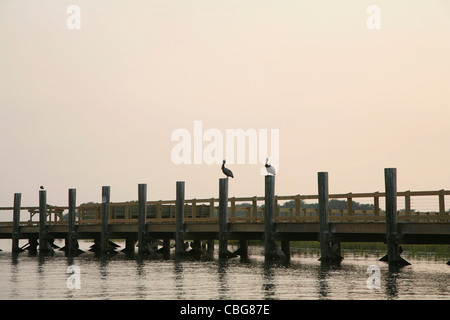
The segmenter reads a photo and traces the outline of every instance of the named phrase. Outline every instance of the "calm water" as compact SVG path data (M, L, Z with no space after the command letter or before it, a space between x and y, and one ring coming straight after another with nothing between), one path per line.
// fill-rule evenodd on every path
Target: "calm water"
M390 272L386 264L378 261L380 254L354 254L350 252L344 252L345 258L339 266L324 266L319 262L317 252L313 251L303 251L294 253L290 263L286 265L266 263L260 253L260 248L250 246L250 256L248 261L242 261L238 258L222 261L217 259L217 249L213 256L204 257L200 260L189 259L179 260L172 257L165 259L128 257L123 253L102 259L89 252L71 259L65 257L63 252L57 250L54 255L45 257L31 256L26 252L13 257L9 249L11 241L1 240L0 245L4 251L0 252L0 299L184 299L188 300L209 299L311 299L315 300L320 299L431 299L446 300L450 299L450 266L446 265L444 260L435 261L432 257L419 259L402 255L413 264L395 272ZM374 264L380 268L380 288L368 289L367 284L367 267ZM80 271L80 289L68 289L67 280L72 274L66 273L69 265L78 266ZM91 243L81 243L82 249L87 249Z

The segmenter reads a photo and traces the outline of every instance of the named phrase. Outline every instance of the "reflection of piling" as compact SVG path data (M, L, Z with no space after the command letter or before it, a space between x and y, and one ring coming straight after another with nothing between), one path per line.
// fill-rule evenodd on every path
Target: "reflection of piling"
M185 186L185 181L177 181L176 186L176 224L175 255L181 255L185 253L184 238L184 208Z
M21 197L21 193L15 193L14 196L13 223L12 240L12 252L16 253L22 251L20 247L19 248L20 228L19 224L20 220L20 215Z

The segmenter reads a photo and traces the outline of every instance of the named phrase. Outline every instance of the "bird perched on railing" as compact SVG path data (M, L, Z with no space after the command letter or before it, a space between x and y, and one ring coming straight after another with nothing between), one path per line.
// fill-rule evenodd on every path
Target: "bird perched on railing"
M266 158L266 161L265 166L266 170L269 174L276 175L276 168L273 166L269 164L268 165L269 158Z
M231 177L234 178L232 171L225 167L226 160L223 160L223 163L221 169L222 167L222 171L227 177Z

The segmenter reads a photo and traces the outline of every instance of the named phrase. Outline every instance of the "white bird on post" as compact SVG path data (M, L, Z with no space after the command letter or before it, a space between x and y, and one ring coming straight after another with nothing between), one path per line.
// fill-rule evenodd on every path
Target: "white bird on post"
M266 158L266 160L265 167L267 172L272 175L276 175L276 168L273 166L269 164L268 165L269 158Z

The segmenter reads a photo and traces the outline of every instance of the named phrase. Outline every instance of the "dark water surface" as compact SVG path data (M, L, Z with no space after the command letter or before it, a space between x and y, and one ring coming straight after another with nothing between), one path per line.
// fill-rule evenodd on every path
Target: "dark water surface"
M301 251L293 254L291 262L287 264L266 263L258 247L250 247L250 258L246 262L236 258L224 261L217 258L217 250L211 256L204 256L200 259L174 259L173 255L168 258L139 258L135 255L130 257L122 253L110 257L100 258L89 252L73 258L65 257L63 252L57 250L53 256L31 256L26 252L14 256L6 249L11 243L1 240L4 251L0 252L0 299L182 299L189 300L208 299L280 299L284 300L313 299L342 299L346 300L365 299L385 300L389 299L450 300L450 266L445 264L445 260L437 260L432 257L416 258L403 255L412 265L398 270L390 271L386 263L378 261L381 255L372 253L359 254L344 252L345 258L339 266L332 266L321 264L316 251ZM366 280L376 274L369 275L368 270L369 265L379 269L379 288L373 285L376 281L370 281L369 288ZM68 272L69 265L79 267L79 289L73 287L75 283L73 271ZM79 243L87 249L91 243Z

